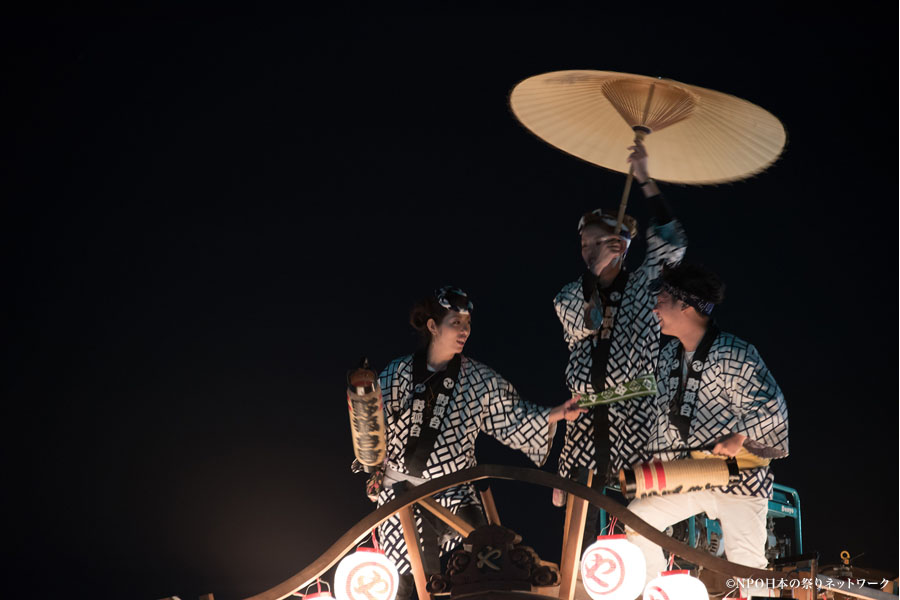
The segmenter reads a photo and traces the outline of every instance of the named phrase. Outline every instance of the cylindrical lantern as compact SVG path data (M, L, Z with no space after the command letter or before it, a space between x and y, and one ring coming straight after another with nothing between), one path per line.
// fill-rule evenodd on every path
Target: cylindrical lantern
M342 560L337 568L334 583L336 600L392 600L396 597L399 575L396 567L393 562L389 560L381 550L362 547Z
M303 600L311 600L315 599L320 600L335 600L330 591L320 591L312 594L302 595ZM300 594L292 594L296 596Z
M582 581L587 592L593 600L633 600L640 594L645 582L646 563L643 555L639 548L627 540L625 535L607 535L598 537L596 542L587 548L582 557L581 566Z
M648 582L644 591L643 600L709 600L708 593L704 584L698 579L690 575L688 570L664 571L656 578Z
M368 361L363 359L361 366L348 374L348 385L347 396L353 446L356 457L367 472L372 472L377 467L383 464L386 455L385 434L385 426L381 391L376 373L369 368Z

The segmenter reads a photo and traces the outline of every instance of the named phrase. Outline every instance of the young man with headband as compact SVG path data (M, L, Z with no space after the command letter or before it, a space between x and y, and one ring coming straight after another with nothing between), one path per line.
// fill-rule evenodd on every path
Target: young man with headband
M657 370L658 394L654 402L654 418L648 431L647 456L666 461L687 457L686 448L707 448L714 454L731 457L750 449L754 455L770 459L788 456L788 418L786 405L780 389L754 346L731 334L720 331L710 315L724 297L724 285L716 275L697 265L681 264L664 270L654 288L657 292L656 314L663 334L676 337L661 350ZM739 480L729 485L684 493L648 497L632 501L627 508L660 530L700 512L720 520L724 535L724 551L729 561L756 568L765 568L766 516L774 478L768 466L739 470ZM629 529L629 540L638 545L645 554L648 578L666 568L661 548Z

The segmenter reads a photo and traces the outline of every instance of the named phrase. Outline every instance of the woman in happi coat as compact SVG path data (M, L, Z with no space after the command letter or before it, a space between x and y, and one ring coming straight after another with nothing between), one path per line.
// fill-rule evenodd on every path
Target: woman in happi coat
M476 465L475 442L479 432L484 432L513 449L521 450L537 465L542 465L550 449L557 421L576 418L585 410L577 408L577 398L552 408L539 406L522 400L513 386L490 367L461 354L471 331L472 303L462 290L446 286L413 307L410 319L412 326L422 334L425 344L418 352L395 359L380 374L386 425L387 454L383 483L367 491L381 505L395 498L391 485L402 480L414 485ZM459 536L430 514L415 509L421 540L426 575L440 572L439 555L459 542ZM408 597L412 590L412 575L399 518L395 516L381 525L380 536L387 556L395 562L401 575L399 598ZM477 526L485 522L473 485L464 483L433 496L440 504Z

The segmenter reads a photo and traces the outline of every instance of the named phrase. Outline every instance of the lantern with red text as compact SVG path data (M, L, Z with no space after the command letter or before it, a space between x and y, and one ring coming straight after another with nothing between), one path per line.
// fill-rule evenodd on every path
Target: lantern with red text
M704 584L698 579L690 575L688 570L664 571L656 578L648 582L644 591L643 600L709 600L708 592Z
M606 535L598 537L596 542L587 548L582 557L581 566L582 581L587 592L593 600L632 600L639 595L644 586L646 566L644 557L639 548L627 540L625 535Z
M394 600L396 596L399 576L396 566L378 549L362 547L342 560L337 569L334 582L335 586L335 593L337 600Z

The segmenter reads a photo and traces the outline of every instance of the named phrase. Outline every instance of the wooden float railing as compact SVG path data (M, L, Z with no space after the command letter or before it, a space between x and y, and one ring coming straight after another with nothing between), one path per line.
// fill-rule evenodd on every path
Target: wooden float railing
M378 525L394 515L400 515L405 534L409 531L410 539L417 540L412 513L412 505L418 502L462 533L469 525L454 515L454 519L445 519L438 513L447 511L428 498L453 486L489 478L518 481L562 490L570 494L566 518L566 548L560 565L561 583L568 577L570 590L560 589L560 598L570 598L574 587L575 572L584 523L583 515L575 513L586 509L586 502L603 509L633 530L672 553L706 569L734 577L771 579L790 578L790 573L758 569L736 564L714 556L702 550L688 546L659 531L631 512L624 506L586 485L538 469L492 465L481 465L432 480L401 493L393 500L379 507L356 524L308 566L281 583L246 600L282 600L313 582L332 567L348 552L357 546ZM425 578L420 559L417 568L415 557L411 556L417 589L421 589L420 600L428 600L429 594L423 593ZM412 556L419 544L406 542ZM580 519L581 527L574 527Z

